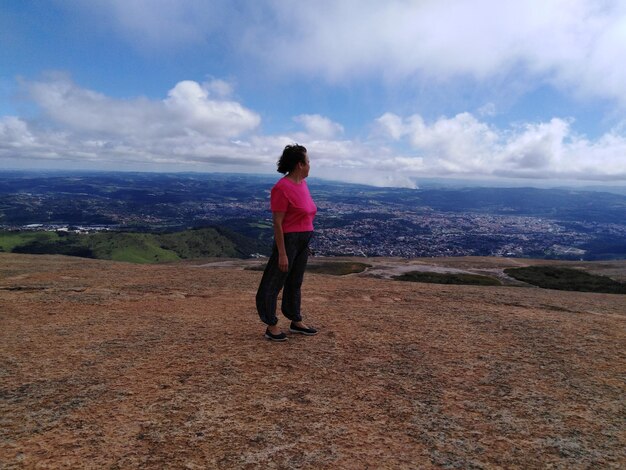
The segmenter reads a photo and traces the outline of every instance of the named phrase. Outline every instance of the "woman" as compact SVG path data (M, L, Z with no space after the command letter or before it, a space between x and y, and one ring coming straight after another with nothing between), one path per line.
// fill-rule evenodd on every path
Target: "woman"
M309 253L309 244L313 231L313 221L317 209L311 197L305 180L309 174L310 166L306 148L300 145L295 144L286 146L278 163L278 172L285 174L271 190L271 208L273 216L274 238L273 250L264 272L256 297L257 310L261 319L267 326L265 338L274 341L285 341L288 337L277 325L276 308L278 294L284 286L281 309L282 313L291 321L289 332L312 336L317 334L317 330L306 326L302 321L300 308L301 300L301 287Z

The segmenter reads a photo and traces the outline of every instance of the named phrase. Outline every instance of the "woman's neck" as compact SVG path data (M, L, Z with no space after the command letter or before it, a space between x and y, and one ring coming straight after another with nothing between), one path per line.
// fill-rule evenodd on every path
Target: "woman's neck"
M285 177L297 184L300 184L304 179L300 174L292 173L290 173Z

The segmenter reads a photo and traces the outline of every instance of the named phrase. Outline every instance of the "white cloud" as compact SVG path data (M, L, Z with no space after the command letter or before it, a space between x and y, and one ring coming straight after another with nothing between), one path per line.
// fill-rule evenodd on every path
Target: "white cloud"
M377 120L379 133L386 134L392 142L402 139L409 144L417 156L394 160L410 174L416 175L463 176L501 176L523 178L562 178L586 180L626 180L626 135L623 126L618 126L595 141L590 140L573 132L569 120L554 118L547 122L529 123L503 130L478 120L470 113L461 113L451 118L441 118L429 124L418 114L404 118L387 112Z
M177 48L207 42L213 32L223 32L229 22L228 18L237 16L236 10L232 9L229 1L215 0L208 2L201 0L91 0L87 2L80 0L64 0L58 4L72 12L77 11L92 21L96 20L96 28L110 27L135 47L145 50L160 51L170 48Z
M494 103L490 102L489 102L480 107L477 111L480 116L484 116L489 117L495 116L497 113L496 105Z
M164 121L152 119L159 114L159 103L140 98L129 100L114 100L94 91L78 87L65 74L51 74L46 81L25 82L24 85L33 100L47 115L54 122L67 128L83 132L89 132L118 135L122 134L133 135L157 135L166 131L162 128Z
M523 171L544 171L554 166L558 167L567 152L566 140L571 136L568 122L556 118L547 123L529 124L523 127L518 133L511 136L500 151L504 162L510 169L519 169Z
M338 135L342 134L344 131L343 126L334 122L329 119L318 114L303 114L293 118L296 122L301 123L304 127L306 132L310 138L317 139L332 139Z
M146 98L114 99L97 92L79 87L65 75L55 73L46 80L22 83L32 100L46 115L32 122L13 116L4 116L0 122L0 159L51 159L61 161L97 162L115 167L128 164L149 165L157 163L172 164L210 164L243 165L265 163L268 155L259 155L256 149L233 149L232 138L247 136L257 128L260 122L259 115L227 97L233 91L226 82L215 80L202 84L192 81L182 81L175 85L164 100L150 100Z
M231 96L233 92L233 88L231 84L226 81L219 79L213 79L202 84L202 88L206 91L208 95L224 98Z
M372 145L363 142L348 140L336 141L315 141L307 146L311 159L312 173L316 176L326 179L377 186L388 186L415 188L416 184L411 176L417 174L417 170L421 168L419 158L406 158L398 156L390 148ZM406 173L409 168L413 173Z
M312 175L338 180L369 184L414 187L414 178L439 176L551 178L608 181L626 181L626 121L595 140L573 132L570 119L555 118L542 122L520 124L503 129L481 120L469 112L428 121L418 114L404 117L387 112L376 120L373 139L361 140L343 136L343 127L329 118L314 114L299 115L293 118L304 126L304 132L268 135L259 132L259 115L230 98L233 89L226 82L212 81L202 84L192 81L183 81L175 85L163 100L150 100L146 98L116 99L78 86L67 77L57 75L47 80L24 84L35 104L40 107L45 115L33 120L12 116L0 117L0 162L27 166L26 162L42 161L79 167L84 163L106 168L162 169L215 171L274 172L277 159L286 143L300 142L308 148L312 164Z
M0 121L0 148L17 148L34 144L35 138L29 130L27 125L25 122L14 116L4 116Z
M228 18L239 26L245 25L245 32L238 36L228 36L234 47L280 73L292 75L317 76L333 82L376 76L395 83L399 80L416 80L420 83L443 83L454 78L470 78L489 87L495 79L502 87L507 82L524 83L527 88L549 82L567 94L571 91L581 96L609 98L626 107L626 68L620 65L626 60L626 2L619 0L528 0L524 1L478 0L423 1L390 0L383 2L371 0L325 0L293 3L276 0L256 3L257 7Z
M164 101L165 107L172 115L168 116L164 113L167 120L174 118L178 128L182 128L187 132L194 132L213 137L233 137L256 128L260 122L259 116L255 113L246 109L237 102L210 99L209 90L217 88L222 94L224 90L223 82L210 82L208 88L193 81L181 81L168 94L168 98Z
M215 138L230 138L252 130L260 124L260 117L237 102L224 99L220 96L229 91L222 81L209 82L202 85L193 81L182 81L169 91L167 99L160 101L153 101L143 98L125 100L113 99L99 93L79 87L66 76L57 74L45 81L24 83L35 103L55 122L75 131L117 136L166 138L194 134ZM214 98L211 93L218 95Z
M563 91L590 97L609 98L626 107L626 68L620 65L626 61L626 3L622 0L535 0L513 1L491 0L386 0L321 0L314 2L289 2L282 0L260 0L242 5L224 0L205 1L201 0L93 0L88 2L68 1L59 3L72 12L78 11L100 24L106 24L135 47L160 52L167 48L204 47L232 52L236 60L253 61L284 76L315 75L333 82L374 75L392 80L409 79L440 83L456 77L469 77L481 83L520 81L538 84L551 83Z
M407 134L408 130L401 117L391 113L386 113L376 119L376 129L382 134L394 140L398 140L402 137Z

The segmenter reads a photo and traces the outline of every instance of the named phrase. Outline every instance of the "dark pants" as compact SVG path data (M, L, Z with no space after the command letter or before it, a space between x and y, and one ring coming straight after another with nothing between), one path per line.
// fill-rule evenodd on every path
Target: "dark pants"
M276 316L277 298L284 286L281 310L286 317L294 322L301 321L301 287L308 259L309 243L313 232L293 232L284 234L285 248L289 263L289 268L287 272L280 271L278 263L279 257L276 243L274 243L272 254L266 266L256 297L257 310L262 321L268 325L275 325L278 321Z

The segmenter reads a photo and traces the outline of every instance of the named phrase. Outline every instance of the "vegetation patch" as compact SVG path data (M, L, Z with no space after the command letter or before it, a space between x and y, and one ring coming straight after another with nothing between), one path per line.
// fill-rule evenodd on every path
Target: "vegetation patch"
M365 263L353 262L332 262L314 263L307 265L306 271L310 273L319 274L325 274L341 276L343 275L359 273L365 271L370 265ZM256 265L245 268L246 270L259 271L264 271L266 264Z
M215 228L203 228L159 235L158 239L162 248L176 253L183 259L214 257L240 257L242 253L238 249L236 243L230 239L222 235Z
M442 284L469 285L496 286L502 285L500 281L494 278L487 276L473 274L457 273L444 273L417 271L412 271L393 277L393 279L401 281L416 282Z
M372 265L358 262L342 262L338 261L336 262L332 262L312 263L307 266L307 272L318 274L327 274L341 276L343 275L359 273L364 271Z
M264 264L248 266L244 268L244 270L253 271L264 271L266 266L266 263L264 263Z
M8 231L4 232L0 232L0 250L7 252L12 252L17 247L25 245L34 242L46 243L52 240L58 240L59 236L56 232L16 231Z
M146 263L169 262L184 259L194 259L212 257L225 257L246 258L260 249L259 242L225 228L217 227L208 227L169 233L145 233L108 231L84 234L50 231L14 231L0 232L0 251L7 252L35 254L55 254L138 263Z
M161 248L158 238L151 234L133 233L125 233L105 232L88 235L84 242L91 248L94 253L96 258L137 263L151 263L181 260L182 256L172 250Z
M621 283L606 276L594 275L581 270L561 267L547 266L529 266L531 267L514 268L510 268L503 270L506 274L516 279L539 287L560 290L605 293L622 294L626 294L626 284Z

